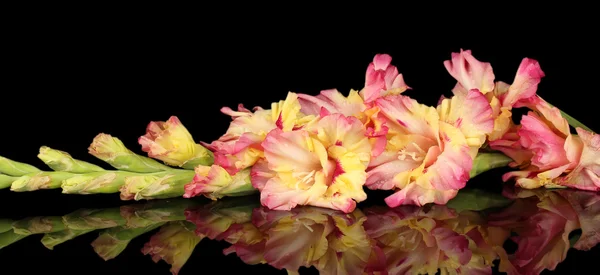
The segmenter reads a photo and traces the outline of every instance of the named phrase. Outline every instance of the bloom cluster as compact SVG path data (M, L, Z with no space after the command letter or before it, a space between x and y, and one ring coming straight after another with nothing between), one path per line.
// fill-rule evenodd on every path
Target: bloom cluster
M64 193L77 194L110 193L120 192L122 200L204 196L215 200L227 196L241 196L259 192L261 204L271 210L290 210L301 204L338 210L349 214L356 208L356 204L367 199L366 189L395 191L384 200L388 206L438 204L446 204L473 176L495 167L508 165L517 169L504 175L503 180L515 179L517 186L528 189L566 187L595 191L600 191L600 136L537 95L537 88L544 74L538 62L528 58L523 59L511 84L496 80L491 65L476 59L469 50L462 50L443 63L448 72L457 82L449 98L442 96L436 106L427 106L406 95L406 91L411 90L388 54L377 54L367 68L364 87L344 94L334 89L321 91L318 96L289 92L284 100L272 103L268 110L257 106L251 110L240 104L236 111L226 106L220 110L233 119L226 133L212 143L197 142L175 115L163 122L151 122L138 142L148 157L135 154L118 139L106 134L97 135L88 151L117 170L106 170L96 165L75 159L67 153L46 147L41 148L38 157L54 171L42 171L30 165L0 157L0 188L10 187L14 191L62 188ZM513 118L514 108L526 108L530 111L521 118Z
M186 197L196 196L235 178L237 182L247 180L260 191L261 203L270 209L288 210L300 205L310 205L352 212L357 204L367 198L364 188L396 191L384 200L391 207L403 205L445 204L463 188L471 176L478 154L482 148L502 152L513 160L510 165L521 170L505 174L504 179L516 178L517 185L528 188L564 186L587 190L600 190L600 136L569 117L578 134L571 134L568 120L555 108L536 94L538 85L545 75L537 61L527 58L522 60L512 84L496 81L491 65L474 58L469 50L462 50L443 63L457 83L450 98L442 97L436 107L423 105L403 93L410 89L387 54L378 54L368 66L364 86L360 91L352 90L346 95L336 90L325 90L316 96L289 92L285 100L271 104L271 110L255 107L252 111L239 104L237 112L225 106L221 111L234 119L225 135L210 144L203 144L214 153L215 163L212 167L198 167L194 181L186 186ZM523 107L532 110L517 125L513 122L512 109Z

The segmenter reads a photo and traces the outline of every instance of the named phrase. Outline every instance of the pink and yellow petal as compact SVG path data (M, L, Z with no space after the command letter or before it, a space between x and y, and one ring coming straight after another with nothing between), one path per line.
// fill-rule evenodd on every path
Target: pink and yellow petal
M534 156L531 161L531 163L539 168L539 169L544 170L570 163L564 149L565 138L558 135L540 117L530 112L530 114L522 117L521 124L522 126L518 133L520 137L520 144L533 152Z
M272 117L270 118L274 121L278 128L284 131L290 131L294 128L296 120L301 116L300 112L301 106L298 100L297 94L289 92L285 100L277 102L271 104L271 111Z
M507 92L500 97L503 107L513 107L518 101L530 98L536 94L537 88L542 79L545 75L537 61L529 58L524 58L519 67L514 80Z
M491 149L502 152L503 153L514 160L514 162L510 163L509 166L514 167L521 166L529 164L530 161L534 154L529 150L522 147L520 143L520 138L518 134L517 135L518 128L514 127L512 131L508 132L500 139L495 140L488 143Z
M176 116L172 116L165 122L150 122L146 130L146 134L138 139L138 143L142 146L142 151L147 152L150 157L159 159L171 165L180 166L189 160L195 158L198 150L197 145L188 131Z
M441 123L440 131L444 148L431 166L425 167L426 170L423 171L423 176L416 179L421 186L427 186L429 183L435 190L458 190L463 188L470 177L469 173L472 167L473 161L470 155L466 140L460 131L451 125L446 123Z
M319 157L315 152L315 146L323 146L320 144L315 145L308 132L304 131L283 132L282 130L276 129L268 134L262 144L264 150L265 158L269 164L269 168L277 172L309 172L321 169L321 161Z
M462 50L458 53L452 53L451 60L444 61L444 65L449 73L451 74L466 91L473 89L478 89L484 94L491 92L494 88L494 80L495 76L490 63L477 61L477 59L473 57L470 50Z
M585 130L577 127L577 132L580 139L583 144L583 147L575 168L570 173L560 180L561 185L583 190L600 191L600 135ZM573 144L573 147L578 148L579 146Z
M356 90L351 90L348 97L343 96L338 90L334 89L328 90L321 91L320 95L316 96L312 96L304 94L298 94L298 100L302 107L301 110L303 114L319 116L323 107L330 114L340 113L346 116L351 116L356 115L363 111L366 107L363 101Z
M461 130L466 138L468 144L473 150L472 158L474 158L479 148L486 141L486 136L494 130L494 124L493 111L487 99L479 90L473 89L468 92L466 96L460 95L455 96L450 99L443 100L441 105L437 108L441 120L451 124Z
M365 80L365 86L360 93L365 102L370 103L383 96L400 94L409 88L404 81L403 76L399 74L397 68L391 64L392 58L386 54L377 54L374 58L372 63L370 63L367 69Z
M314 129L308 129L316 132L317 137L319 141L328 151L330 157L336 159L347 153L351 153L359 159L363 163L362 171L366 168L371 156L371 147L364 127L360 121L354 117L347 117L340 114L335 114L324 117L316 124Z
M390 207L396 207L402 205L411 205L422 206L429 203L440 204L445 204L451 199L455 197L459 190L448 190L442 191L428 188L420 186L417 184L412 183L407 185L408 186L398 191L385 199L386 204Z
M433 140L437 140L439 128L439 116L435 108L420 104L417 101L405 96L399 95L378 99L375 104L380 108L381 112L387 119L386 126L390 128L388 133L397 134L415 134L427 137Z

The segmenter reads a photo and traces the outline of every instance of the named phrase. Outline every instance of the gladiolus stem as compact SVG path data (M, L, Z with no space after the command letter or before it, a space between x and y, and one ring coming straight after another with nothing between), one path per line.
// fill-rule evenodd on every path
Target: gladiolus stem
M470 172L470 177L472 178L482 173L495 168L504 167L514 160L501 153L479 153L473 162L473 166Z

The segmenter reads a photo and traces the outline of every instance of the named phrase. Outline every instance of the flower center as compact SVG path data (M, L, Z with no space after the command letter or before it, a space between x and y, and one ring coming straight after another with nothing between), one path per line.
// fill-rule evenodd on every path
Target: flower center
M412 160L417 161L423 161L425 157L427 152L420 147L417 143L413 142L406 146L398 152L398 159L400 160L404 160L408 157L412 158Z

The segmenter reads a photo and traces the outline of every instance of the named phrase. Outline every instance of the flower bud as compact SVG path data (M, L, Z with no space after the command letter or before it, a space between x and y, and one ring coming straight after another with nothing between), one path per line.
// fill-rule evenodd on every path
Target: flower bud
M52 169L56 171L62 171L76 173L86 173L91 172L104 171L104 169L96 165L84 161L73 159L69 153L58 150L56 150L46 146L42 146L39 151L38 158L40 159L47 165Z
M138 142L142 147L142 151L147 152L150 157L158 159L170 165L191 169L199 165L211 165L214 161L213 153L204 147L196 143L189 132L179 120L176 116L172 116L165 122L151 122L148 126L145 135L139 138Z
M117 193L121 187L125 184L125 178L129 176L138 175L134 173L122 171L105 171L103 172L96 172L85 174L77 175L66 180L62 184L63 193L68 194L84 194Z
M38 172L41 170L29 164L14 161L4 157L0 156L0 174L3 174L11 176L22 176L31 173Z
M170 170L171 168L156 161L150 158L138 155L127 149L120 139L113 137L110 135L101 133L95 137L92 143L88 149L90 154L106 162L115 168L120 170L133 172L148 173Z
M32 191L43 189L55 189L60 188L63 181L69 178L76 176L77 174L66 172L57 171L49 172L44 171L42 172L38 172L22 176L16 179L11 185L11 191L17 192Z
M125 183L120 189L120 196L121 200L133 200L136 194L146 187L150 185L154 182L160 179L161 175L144 175L128 177L125 179ZM162 175L165 173L158 173Z
M181 197L185 192L184 188L186 184L190 183L194 177L194 171L180 171L182 172L172 173L158 177L150 184L139 191L135 195L134 199L137 200L147 199L145 200L154 199L161 199L177 197Z

